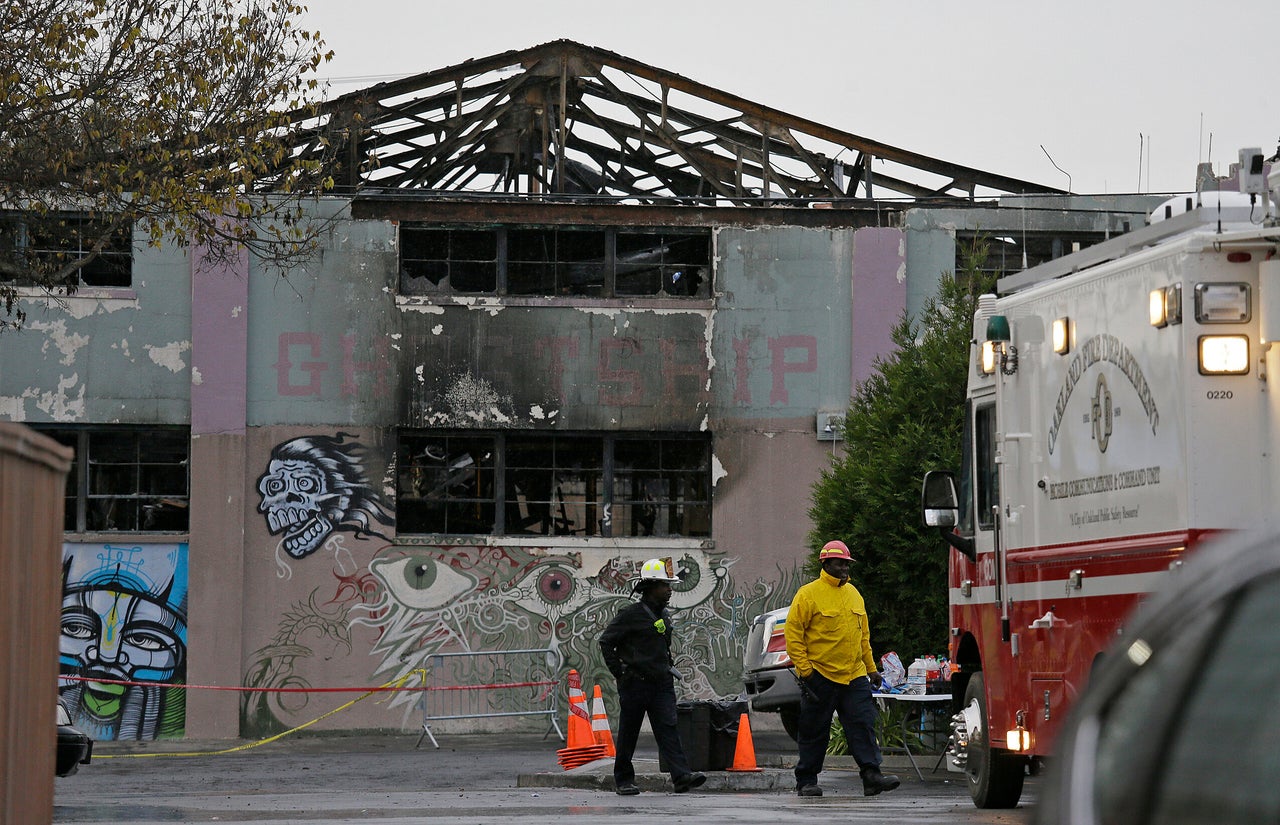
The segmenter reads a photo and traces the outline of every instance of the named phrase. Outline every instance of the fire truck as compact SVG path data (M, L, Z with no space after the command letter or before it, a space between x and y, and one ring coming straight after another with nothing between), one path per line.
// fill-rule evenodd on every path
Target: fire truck
M1260 149L1242 150L1239 192L1203 194L1170 199L1139 229L998 281L997 294L980 296L974 321L960 474L941 471L926 473L922 494L924 523L940 529L949 546L949 643L953 674L952 766L963 770L977 807L1014 807L1026 777L1050 753L1063 718L1137 602L1178 570L1183 555L1218 532L1250 526L1276 507L1280 472L1276 451L1280 419L1280 347L1280 232L1272 190L1280 189L1280 170L1269 176Z

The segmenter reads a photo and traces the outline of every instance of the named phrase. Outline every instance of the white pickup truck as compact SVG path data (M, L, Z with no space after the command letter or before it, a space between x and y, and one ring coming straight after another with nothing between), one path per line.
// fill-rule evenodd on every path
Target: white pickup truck
M743 656L743 677L746 696L754 711L779 713L784 729L794 740L797 736L800 704L799 686L791 669L791 662L786 652L784 629L789 607L784 607L757 616L751 621Z

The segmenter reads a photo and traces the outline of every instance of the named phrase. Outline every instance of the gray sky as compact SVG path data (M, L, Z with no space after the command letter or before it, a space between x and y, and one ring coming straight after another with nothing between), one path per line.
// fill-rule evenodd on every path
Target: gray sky
M530 0L301 0L310 10L304 19L337 54L320 72L339 94L389 79L563 38L606 49L797 116L939 159L1086 193L1189 191L1197 162L1208 161L1223 175L1242 147L1257 146L1272 156L1280 139L1280 105L1274 95L1280 29L1273 0L1082 0L1051 4L1030 0L899 0L895 2L796 0L781 3L756 0L633 0L627 3Z

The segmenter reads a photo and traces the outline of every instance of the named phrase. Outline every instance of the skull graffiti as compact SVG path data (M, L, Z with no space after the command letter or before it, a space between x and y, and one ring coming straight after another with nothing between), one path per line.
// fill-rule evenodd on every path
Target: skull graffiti
M336 437L316 436L293 439L273 449L267 468L257 481L262 500L257 509L266 516L268 528L272 535L284 534L281 545L290 557L301 559L315 552L334 530L349 530L361 535L386 537L370 528L370 520L390 525L395 520L368 483L359 457L360 445L346 441L346 434L340 432Z
M341 495L329 493L324 475L316 465L308 461L272 459L259 482L259 492L263 499L258 510L266 514L269 530L273 536L285 533L284 548L289 555L295 558L302 558L315 551L323 540L333 529L333 523L325 516L326 503L333 501L340 512L346 508L346 501Z

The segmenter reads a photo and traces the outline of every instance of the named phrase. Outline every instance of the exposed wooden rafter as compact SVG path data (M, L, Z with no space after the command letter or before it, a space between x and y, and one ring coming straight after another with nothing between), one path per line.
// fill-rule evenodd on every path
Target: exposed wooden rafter
M341 189L365 194L402 192L588 196L628 203L679 203L693 200L702 205L743 206L783 202L854 203L874 198L965 198L1027 192L1060 193L1057 189L924 156L788 114L602 49L563 40L466 62L353 92L323 104L318 117L298 114L295 155L316 160L337 158L315 174L331 175ZM323 135L342 141L341 151L323 154Z

